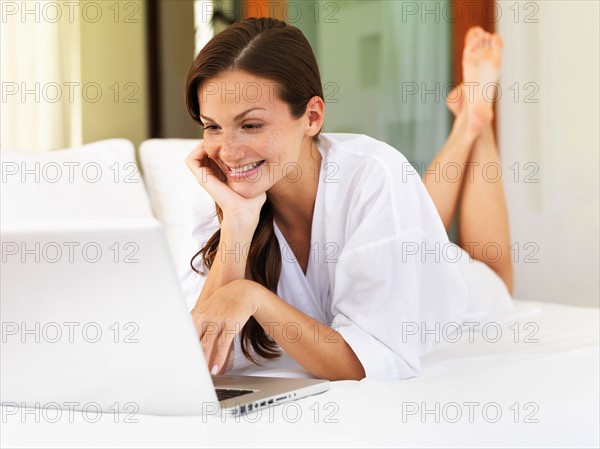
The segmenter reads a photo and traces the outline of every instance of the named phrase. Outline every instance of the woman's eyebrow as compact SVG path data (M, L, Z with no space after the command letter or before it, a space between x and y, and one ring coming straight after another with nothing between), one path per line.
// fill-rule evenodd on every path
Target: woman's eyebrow
M264 108L256 107L247 110L239 114L234 117L234 121L238 121L240 120L246 115L251 112L255 110L267 110ZM206 116L200 115L201 120L206 120L214 122L216 121Z

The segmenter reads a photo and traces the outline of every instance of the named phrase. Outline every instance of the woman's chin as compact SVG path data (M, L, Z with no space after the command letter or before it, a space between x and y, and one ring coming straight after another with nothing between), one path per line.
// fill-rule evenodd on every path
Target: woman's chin
M252 199L264 193L264 190L262 190L255 185L241 185L239 184L232 187L235 192L240 195L247 199Z

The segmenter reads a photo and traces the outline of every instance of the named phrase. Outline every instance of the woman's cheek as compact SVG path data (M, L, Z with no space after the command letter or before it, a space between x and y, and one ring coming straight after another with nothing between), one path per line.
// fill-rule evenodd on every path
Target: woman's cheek
M205 135L204 139L203 140L204 148L207 154L211 159L215 159L218 153L218 147L214 139Z

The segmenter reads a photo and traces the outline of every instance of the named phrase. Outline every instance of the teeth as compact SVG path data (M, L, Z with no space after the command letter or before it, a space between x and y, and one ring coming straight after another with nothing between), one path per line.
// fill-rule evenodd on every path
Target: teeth
M231 173L241 173L247 171L256 167L261 164L262 161L259 161L254 163L246 165L242 167L234 169L230 169Z

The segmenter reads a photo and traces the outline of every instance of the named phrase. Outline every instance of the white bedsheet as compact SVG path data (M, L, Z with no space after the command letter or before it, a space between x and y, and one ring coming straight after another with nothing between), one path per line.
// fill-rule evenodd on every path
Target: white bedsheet
M8 415L3 407L0 441L2 447L366 447L599 447L599 310L536 302L517 301L517 313L501 324L502 334L495 344L495 328L488 327L485 340L481 332L473 333L474 342L469 342L469 333L464 333L458 342L445 344L424 358L423 376L403 381L379 382L369 380L332 382L330 391L262 412L250 414L244 417L223 419L217 416L181 417L132 416L137 422L125 423L126 415L103 415L94 424L77 412L71 418L65 414L54 424L43 418L37 423L34 415ZM502 414L495 423L498 410ZM424 408L432 412L423 415Z

